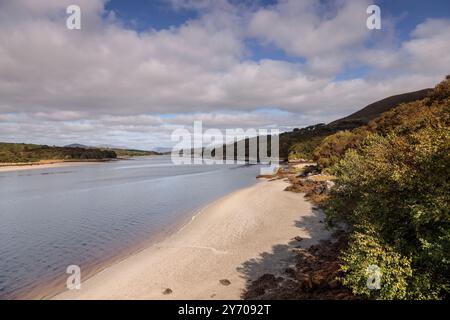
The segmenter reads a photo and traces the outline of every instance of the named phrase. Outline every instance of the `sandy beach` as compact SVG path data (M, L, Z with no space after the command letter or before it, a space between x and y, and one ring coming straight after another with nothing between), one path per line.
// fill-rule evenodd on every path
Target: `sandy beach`
M44 161L27 164L4 164L0 163L0 172L7 172L27 170L55 168L77 166L89 164L101 163L105 161L92 160L94 161L66 161L60 160L62 161Z
M287 267L292 257L289 250L300 245L306 247L328 237L330 233L324 229L322 213L313 209L301 194L284 191L288 183L281 180L270 181L263 180L250 187L237 191L214 202L202 210L186 225L176 233L164 240L123 260L100 272L83 282L80 290L66 291L57 295L52 299L239 299L247 281L268 272L274 273ZM297 236L303 237L303 241L292 240Z

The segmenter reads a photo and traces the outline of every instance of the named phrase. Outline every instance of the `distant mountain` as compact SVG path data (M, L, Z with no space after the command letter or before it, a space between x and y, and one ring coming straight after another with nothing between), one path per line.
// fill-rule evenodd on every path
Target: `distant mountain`
M92 148L92 147L81 144L74 143L74 144L65 145L64 148L80 148L87 149Z
M168 147L157 147L153 149L154 151L162 154L163 153L170 153L172 150L172 148Z
M129 148L122 146L113 145L107 144L104 144L100 145L96 145L96 148L105 149L121 149L126 150Z

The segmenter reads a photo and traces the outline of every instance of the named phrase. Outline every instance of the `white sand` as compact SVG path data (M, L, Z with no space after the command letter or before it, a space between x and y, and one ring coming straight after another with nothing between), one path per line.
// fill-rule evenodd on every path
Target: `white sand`
M63 161L59 162L41 162L30 164L10 165L0 164L0 172L7 172L27 170L38 169L56 168L63 167L67 167L84 165L89 164L101 163L103 162L91 161L78 161L80 162L74 161Z
M81 290L66 291L54 297L54 299L239 299L248 279L257 277L267 272L276 272L285 268L293 256L289 251L297 245L308 246L330 235L319 221L323 219L321 213L312 210L311 204L305 201L302 194L283 191L288 183L281 180L271 181L264 180L251 187L233 193L213 203L204 209L188 224L177 233L162 241L111 266L83 282ZM232 283L227 286L220 283L220 279L227 279ZM306 239L300 242L291 241L297 235ZM164 296L163 291L169 287L173 292ZM247 268L241 269L245 263Z

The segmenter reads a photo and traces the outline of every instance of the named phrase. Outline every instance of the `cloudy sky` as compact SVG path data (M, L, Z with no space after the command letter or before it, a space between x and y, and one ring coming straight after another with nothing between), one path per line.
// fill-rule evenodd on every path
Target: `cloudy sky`
M372 102L390 95L433 86L450 73L450 2L402 0L392 1L339 0L335 1L303 0L258 1L196 0L0 0L0 141L39 143L61 145L77 142L90 145L109 144L145 149L171 146L170 135L173 129L192 126L194 120L202 120L204 128L277 128L285 130L333 120L351 113ZM77 3L81 9L81 30L67 30L66 25L66 6ZM382 30L370 30L366 28L367 8L372 3L381 7Z

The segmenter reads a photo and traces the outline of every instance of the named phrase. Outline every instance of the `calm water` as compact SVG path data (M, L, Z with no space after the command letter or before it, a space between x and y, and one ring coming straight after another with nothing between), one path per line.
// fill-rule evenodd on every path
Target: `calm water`
M104 263L128 249L133 248L157 235L168 231L181 221L185 220L200 207L230 192L254 183L259 168L255 166L218 166L196 165L174 166L168 158L156 157L87 165L0 173L0 299L20 297L45 283L55 282L62 286L65 282L67 266L73 264L87 267Z

